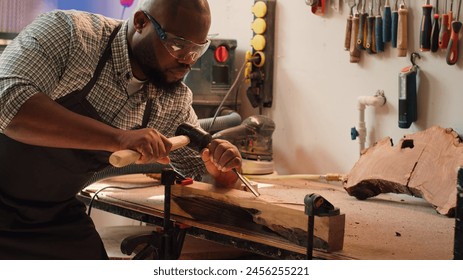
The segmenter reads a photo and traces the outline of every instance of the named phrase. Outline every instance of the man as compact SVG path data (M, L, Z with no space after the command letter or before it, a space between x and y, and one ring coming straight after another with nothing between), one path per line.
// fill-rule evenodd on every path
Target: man
M0 259L106 259L107 255L91 220L85 213L85 206L74 197L93 174L108 165L108 157L111 152L124 149L132 149L142 154L137 163L170 162L181 172L198 180L207 173L218 186L233 186L238 180L231 168L241 168L241 157L236 147L224 140L215 140L199 155L186 147L170 153L171 144L167 138L173 136L179 124L186 122L199 127L198 119L191 106L192 93L181 81L194 63L206 50L209 44L207 37L211 18L207 0L146 0L128 21L123 22L98 15L75 11L55 11L42 15L22 31L6 49L0 59Z

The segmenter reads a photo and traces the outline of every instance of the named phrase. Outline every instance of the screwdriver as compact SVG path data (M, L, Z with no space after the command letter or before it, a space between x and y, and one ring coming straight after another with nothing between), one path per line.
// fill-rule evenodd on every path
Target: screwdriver
M383 14L383 42L386 43L391 41L391 11L390 2L391 1L387 0L385 2Z
M431 34L432 22L431 17L432 9L432 5L430 4L430 0L426 0L426 3L422 6L423 13L421 21L420 44L420 50L423 51L429 51L430 49Z
M450 38L449 43L447 49L447 54L446 58L447 64L452 65L456 64L457 63L459 54L458 50L459 46L458 42L459 40L459 35L462 25L462 24L459 20L460 11L461 7L461 0L460 0L457 13L456 18L452 23L451 25L452 29Z
M376 45L376 49L377 53L385 51L384 50L383 31L383 20L382 18L380 9L381 5L381 0L377 0L377 14L375 20L375 24L376 32L375 30L376 41L375 39Z
M436 52L438 50L439 46L439 35L440 31L439 20L439 0L436 0L436 4L435 8L434 19L432 28L431 33L431 50L432 52Z
M395 48L397 47L397 40L398 22L398 0L396 0L395 3L395 9L392 11L391 16L391 37L392 47Z
M407 8L404 0L402 0L402 2L400 5L398 12L398 21L397 38L397 42L398 56L400 57L404 57L407 55L408 45L408 35L407 31L408 25L408 10Z
M450 28L449 17L447 9L447 0L445 2L445 11L442 15L441 20L441 25L439 37L439 48L442 49L446 49L448 45L450 34Z

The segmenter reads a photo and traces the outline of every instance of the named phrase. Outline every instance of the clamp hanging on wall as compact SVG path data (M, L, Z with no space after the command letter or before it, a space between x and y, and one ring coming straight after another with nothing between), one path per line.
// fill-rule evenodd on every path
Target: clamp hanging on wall
M411 124L417 120L417 94L419 87L419 67L416 65L415 60L416 57L421 58L419 54L413 51L410 58L412 65L407 67L403 68L399 74L399 87L398 122L399 128L409 128Z

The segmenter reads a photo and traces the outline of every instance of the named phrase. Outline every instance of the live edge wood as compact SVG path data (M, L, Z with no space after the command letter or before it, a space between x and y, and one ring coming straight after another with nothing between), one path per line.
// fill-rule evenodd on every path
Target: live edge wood
M260 196L256 198L252 193L236 189L217 188L212 185L195 181L193 184L184 186L174 185L171 189L171 214L175 216L178 221L201 228L211 228L220 229L221 234L240 237L244 239L274 246L299 252L304 252L307 245L307 236L308 218L304 212L305 208L303 201L306 194L320 191L320 187L316 186L295 187L284 185L265 184L265 187L259 188ZM158 181L143 175L127 175L110 178L94 184L86 188L85 192L92 193L103 187L114 186L133 187L148 186L148 188L136 188L128 190L108 189L101 192L98 197L107 201L114 201L114 203L155 213L163 213L163 196L164 188ZM343 250L345 223L345 214L341 213L340 215L325 217L315 217L314 228L314 248L319 251L332 252Z
M463 145L459 136L452 128L445 129L438 126L434 126L426 130L417 133L404 136L397 145L393 145L392 141L389 137L385 138L369 148L363 151L361 156L348 175L344 183L344 187L349 194L363 200L380 194L390 192L407 194L423 198L433 205L440 214L453 216L456 205L457 170L463 165Z
M261 196L257 197L248 192L232 189L215 188L213 185L196 182L192 185L184 186L173 186L172 191L173 199L180 208L195 219L210 221L242 227L256 232L267 233L273 233L284 238L294 244L307 247L308 218L304 211L305 207L303 203L304 195L300 194L300 200L296 202L292 201L286 193L298 190L285 186L275 186L260 189ZM314 230L314 247L330 252L342 250L344 237L345 215L341 214L336 216L322 217L315 217Z

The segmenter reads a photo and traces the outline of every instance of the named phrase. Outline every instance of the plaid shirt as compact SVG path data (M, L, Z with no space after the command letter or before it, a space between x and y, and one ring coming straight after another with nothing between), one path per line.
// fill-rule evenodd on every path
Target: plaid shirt
M94 87L87 97L104 121L115 127L126 130L141 126L147 98L153 99L153 105L148 125L168 137L173 137L176 129L183 122L191 123L199 127L198 119L192 107L192 92L184 83L174 92L164 92L148 82L139 90L129 95L127 88L129 81L133 77L129 60L127 38L127 22L79 11L53 11L40 16L22 31L0 56L0 133L4 130L24 102L38 92L43 92L55 100L73 91L83 88L91 78L98 62L105 48L112 30L118 25L123 24L112 44L112 54ZM205 172L204 166L197 153L187 148L171 152L170 156L173 164L178 170L189 176L199 176Z

